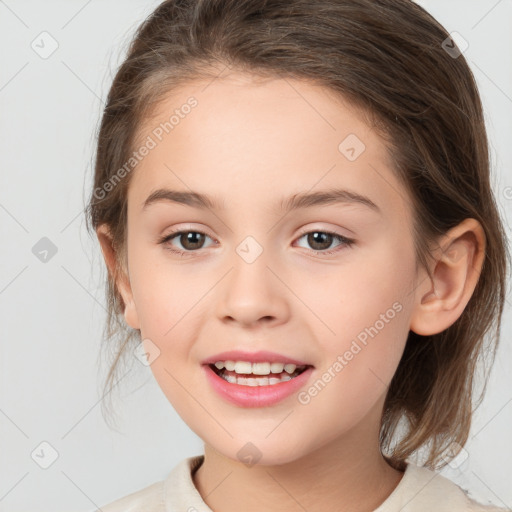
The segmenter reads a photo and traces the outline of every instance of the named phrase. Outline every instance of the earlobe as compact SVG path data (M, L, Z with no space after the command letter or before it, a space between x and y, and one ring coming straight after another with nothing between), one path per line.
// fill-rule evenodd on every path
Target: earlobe
M104 223L96 229L97 235L109 274L109 278L115 283L115 286L122 298L124 309L123 313L126 321L129 326L135 329L140 329L140 325L134 301L129 278L126 271L121 264L121 257L117 254L112 241L112 236L108 227Z
M486 236L481 225L476 219L466 219L442 237L432 265L432 280L427 275L415 290L415 304L411 319L410 329L417 334L426 336L440 333L452 325L460 317L471 297L478 282L485 255Z
M127 324L134 329L140 329L140 323L138 317L138 315L135 304L133 300L133 296L132 295L129 301L123 299L125 303L124 316Z

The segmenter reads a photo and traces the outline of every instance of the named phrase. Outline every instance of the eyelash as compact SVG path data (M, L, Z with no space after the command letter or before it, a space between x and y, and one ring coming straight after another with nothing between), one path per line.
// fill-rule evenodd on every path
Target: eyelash
M338 248L344 246L349 249L355 242L355 240L345 237L335 232L327 230L303 230L298 236L297 240L310 233L321 233L331 235L343 244L337 248L325 251L317 250L311 250L311 252L322 256L336 253L343 249ZM208 236L208 234L198 230L176 230L164 236L158 240L158 244L166 244L181 234L190 233L196 233ZM190 254L199 251L185 251L173 248L169 245L166 249L182 257L186 257Z

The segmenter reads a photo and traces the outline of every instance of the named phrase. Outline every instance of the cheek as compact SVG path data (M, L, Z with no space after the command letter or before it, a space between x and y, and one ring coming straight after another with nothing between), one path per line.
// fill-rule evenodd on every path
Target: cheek
M311 384L298 397L305 410L314 411L314 417L333 417L338 418L325 434L335 436L339 428L350 430L372 411L385 394L399 364L407 338L408 330L406 317L407 309L400 303L396 302L393 307L383 310L383 318L368 311L362 313L355 308L340 315L336 327L339 333L334 340L324 335L321 349L323 353L322 364Z
M330 339L326 335L326 327L331 333L334 346L341 340L349 340L378 323L377 327L381 330L385 322L386 330L391 331L388 324L399 324L405 321L406 314L399 314L398 310L406 311L411 299L411 284L414 279L414 263L413 256L407 252L407 248L386 240L382 236L382 242L372 245L371 249L357 250L350 254L337 267L327 266L316 271L314 281L305 274L296 279L291 275L294 291L300 297L317 319L315 323L320 326L316 331L325 339Z
M408 336L412 305L411 283L414 277L414 260L405 247L390 243L382 246L379 250L358 255L351 263L340 267L339 272L330 274L325 279L315 280L315 287L309 288L309 297L305 300L315 305L315 312L322 322L316 321L315 336L321 342L323 355L322 362L325 369L336 375L339 385L345 389L353 389L356 400L363 396L376 397L389 383L398 365ZM301 293L308 294L308 288L304 287ZM330 333L326 333L326 325Z
M195 330L200 324L207 301L201 299L212 285L194 277L195 273L186 266L167 261L163 249L149 250L134 248L130 256L130 277L134 299L141 326L141 337L154 343L159 351L159 355L150 366L159 384L165 383L165 387L169 389L169 393L179 395L179 382L190 380L185 371L185 366L189 362L191 342L196 336Z
M183 317L194 298L194 291L184 271L184 266L173 264L166 260L164 250L159 246L149 248L142 245L138 248L134 242L129 258L130 281L138 315L140 319L142 334L146 337L166 338L169 331Z

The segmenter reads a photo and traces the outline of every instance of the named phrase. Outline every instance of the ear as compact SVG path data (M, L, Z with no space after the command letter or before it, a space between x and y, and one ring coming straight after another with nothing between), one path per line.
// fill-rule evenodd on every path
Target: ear
M452 325L460 317L471 297L478 282L485 256L486 239L484 231L481 225L476 219L468 218L445 234L441 239L432 264L432 280L427 275L415 290L415 303L411 318L410 329L420 335L432 335L440 333Z
M124 305L124 314L127 324L134 329L140 329L140 324L133 297L127 268L121 255L116 253L109 228L106 224L102 224L96 230L97 235L107 267L110 279L113 281L122 298Z

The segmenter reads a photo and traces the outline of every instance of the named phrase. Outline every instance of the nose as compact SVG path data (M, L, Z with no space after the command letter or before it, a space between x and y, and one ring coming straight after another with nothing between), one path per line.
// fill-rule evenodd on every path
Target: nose
M262 254L252 263L245 262L242 258L234 259L234 264L231 270L225 277L221 286L217 304L217 316L224 322L236 323L246 328L256 328L260 326L275 326L288 321L290 313L289 300L290 292L277 271L273 268L269 267L267 259Z

